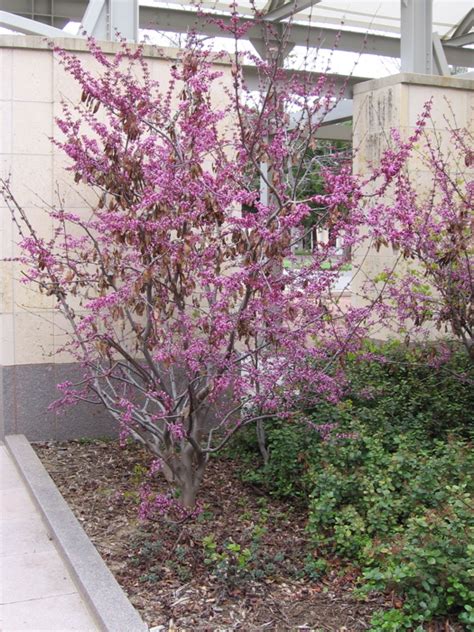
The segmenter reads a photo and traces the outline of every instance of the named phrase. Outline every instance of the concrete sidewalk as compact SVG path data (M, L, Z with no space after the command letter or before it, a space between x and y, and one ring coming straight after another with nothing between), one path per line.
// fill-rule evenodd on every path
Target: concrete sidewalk
M3 632L26 631L70 632L74 631L97 632L97 627L82 600L56 548L49 538L45 527L5 446L0 443L0 628Z

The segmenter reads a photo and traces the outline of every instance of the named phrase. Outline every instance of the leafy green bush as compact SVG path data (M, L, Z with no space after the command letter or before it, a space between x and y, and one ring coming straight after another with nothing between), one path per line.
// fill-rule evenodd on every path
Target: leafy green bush
M302 412L308 419L308 425L273 421L266 426L270 458L267 466L256 466L256 438L249 429L232 448L250 455L242 474L244 479L263 486L270 493L307 506L308 511L307 530L319 560L336 555L361 569L362 592L387 590L400 595L404 607L374 614L373 630L415 630L431 619L450 615L469 627L474 625L473 582L473 531L471 495L474 487L474 458L469 441L472 437L474 404L473 369L465 355L455 353L439 366L434 366L433 351L428 348L406 349L399 345L389 345L383 348L368 345L366 358L351 356L347 364L348 387L346 397L337 405L322 404L315 409ZM366 359L375 354L384 356L381 361Z
M242 461L242 478L247 482L264 486L271 495L295 499L301 497L304 491L304 482L302 478L306 467L306 459L315 434L313 430L308 434L307 429L298 425L294 425L275 421L267 426L267 446L271 457L266 467L258 467L260 462L255 433L252 428L247 430L234 445L232 449L239 453L239 457ZM250 459L242 458L242 448L250 448Z
M306 475L306 487L310 489L308 527L315 543L351 560L364 561L371 555L374 539L385 538L401 531L408 520L426 510L439 507L450 499L450 485L461 484L467 480L474 469L474 458L463 442L457 441L435 443L430 448L414 445L411 437L400 435L389 449L385 448L383 436L359 435L358 438L344 444L330 443L320 446L320 461L313 461Z
M435 510L428 510L410 517L403 532L376 548L372 567L365 570L363 574L365 584L361 592L366 593L372 590L388 590L404 595L403 622L410 628L439 616L454 615L472 630L474 625L474 507L464 486L448 486L446 491L450 494L445 503ZM377 613L374 617L375 629L401 629L387 625L401 615L389 613Z
M347 371L349 386L347 399L352 405L357 416L367 428L382 429L390 434L394 432L408 432L420 438L445 438L452 433L473 439L474 381L474 366L464 352L454 350L444 361L440 360L441 351L434 347L424 346L409 348L393 341L382 346L367 343L366 352L377 356L380 361L362 360L354 355L349 360Z

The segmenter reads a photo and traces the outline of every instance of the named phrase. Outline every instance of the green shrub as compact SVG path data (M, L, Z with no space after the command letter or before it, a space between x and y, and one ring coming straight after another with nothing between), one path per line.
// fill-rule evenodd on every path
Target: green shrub
M465 355L456 352L440 367L433 366L433 350L428 348L407 349L399 345L388 345L382 348L368 345L366 352L385 356L381 362L353 356L347 360L347 395L337 406L324 403L309 411L302 411L308 423L273 422L266 424L270 460L266 466L258 466L255 432L248 429L233 446L240 456L249 455L242 473L244 479L262 486L270 493L308 507L307 531L315 553L307 558L309 573L321 574L324 570L324 557L330 559L334 554L361 569L362 591L383 590L399 594L404 607L374 614L372 630L421 630L424 622L445 616L455 617L466 626L474 629L473 576L472 504L474 459L469 441L473 435L474 390L472 386L473 369Z
M309 499L308 529L318 546L326 546L338 554L353 560L366 560L373 538L385 538L402 530L408 519L430 508L437 508L450 499L450 485L461 484L469 478L474 468L474 459L464 443L459 441L436 442L429 448L414 444L411 437L400 435L389 449L384 446L384 440L382 436L360 434L358 438L344 444L332 443L320 445L320 460L313 462L306 475L306 486L311 489Z
M363 578L365 584L361 592L367 593L373 590L387 590L402 595L404 599L403 612L406 622L420 624L440 616L454 616L472 629L474 623L474 508L470 496L463 486L447 486L447 500L435 510L427 510L408 519L406 527L400 534L376 548L372 567L364 571ZM375 615L375 622L389 622L394 615L390 612ZM375 629L393 629L388 627Z
M349 390L347 398L351 403L356 414L366 427L389 432L408 432L421 438L446 438L450 433L473 439L474 381L474 367L464 352L456 351L444 362L438 364L434 362L438 353L435 347L419 347L409 348L397 343L390 343L380 347L368 343L366 351L379 357L380 361L368 361L352 355L347 368Z
M275 421L267 426L267 442L270 458L266 467L259 467L260 460L257 453L253 454L253 458L244 463L242 470L242 477L244 481L259 485L264 486L271 495L296 499L301 497L304 492L304 485L303 476L307 465L306 461L315 433L298 424L291 424ZM256 441L252 429L249 429L242 438L245 443L252 440ZM237 450L242 454L242 443L239 442Z

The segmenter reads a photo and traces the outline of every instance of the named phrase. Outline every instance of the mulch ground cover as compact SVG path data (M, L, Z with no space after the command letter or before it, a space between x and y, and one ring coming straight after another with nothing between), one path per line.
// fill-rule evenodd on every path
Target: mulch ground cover
M312 551L306 536L304 511L274 499L239 480L237 464L229 459L211 460L200 494L202 512L196 517L177 524L164 517L145 522L138 519L139 488L151 456L134 444L121 448L116 442L95 442L38 443L34 448L83 527L116 578L148 625L167 631L272 630L308 630L356 632L369 629L370 617L374 610L394 605L389 597L380 595L367 602L358 601L351 595L357 575L334 560L324 578L318 577L316 552ZM155 487L166 491L166 484L156 478Z

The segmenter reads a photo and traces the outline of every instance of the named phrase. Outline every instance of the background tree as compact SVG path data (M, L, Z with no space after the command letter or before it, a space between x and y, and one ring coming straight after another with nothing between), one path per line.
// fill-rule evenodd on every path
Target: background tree
M454 337L465 349L469 357L474 361L474 225L473 136L468 130L455 127L453 118L449 144L442 145L441 136L433 129L422 135L417 146L411 148L404 168L397 170L397 174L390 186L389 201L372 206L370 221L378 227L374 233L376 246L390 244L399 255L404 264L394 271L387 270L378 275L376 281L388 281L386 304L394 308L394 320L398 332L402 331L415 340L431 338L437 329L437 337ZM429 176L420 183L417 172L410 169L410 156L416 153ZM393 137L398 148L404 145L394 130Z

